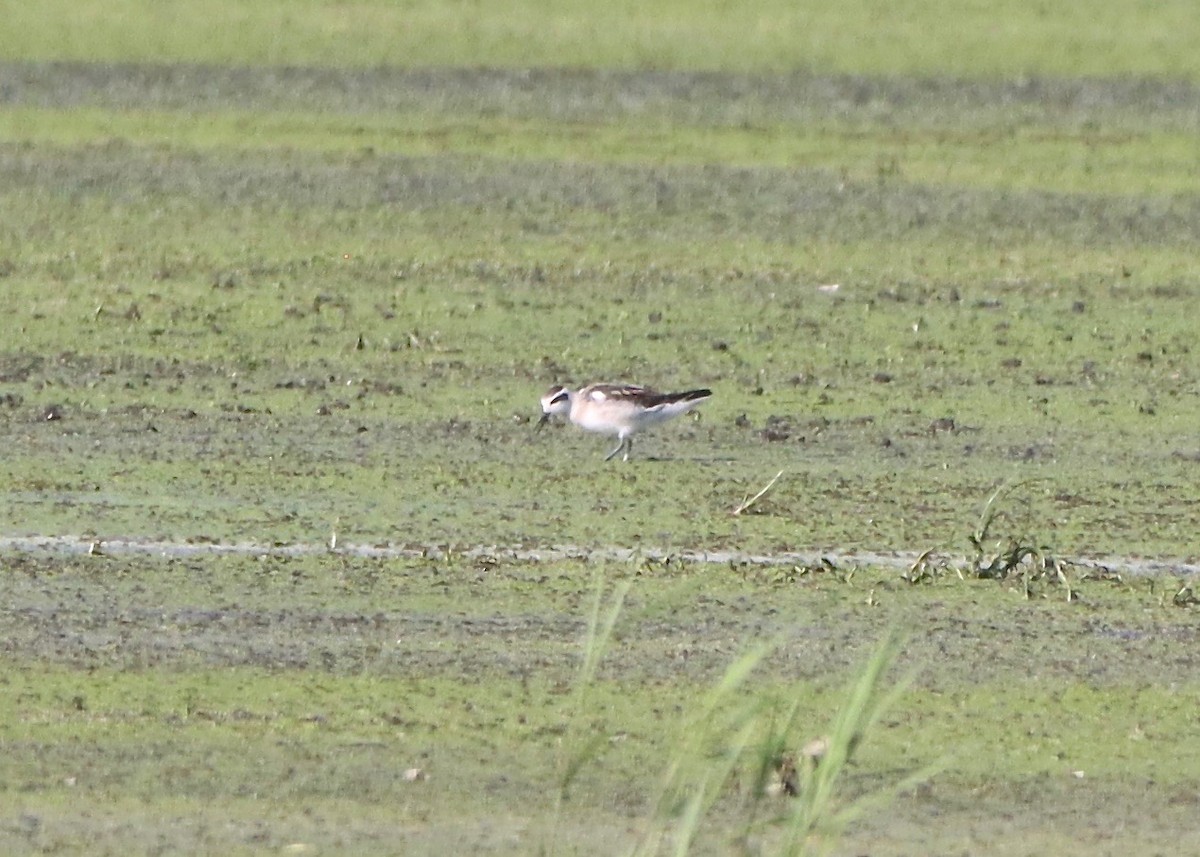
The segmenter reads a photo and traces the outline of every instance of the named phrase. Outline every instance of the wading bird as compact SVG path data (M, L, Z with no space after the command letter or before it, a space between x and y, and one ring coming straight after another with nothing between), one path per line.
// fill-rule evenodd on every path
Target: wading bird
M538 430L554 415L562 416L584 430L617 436L620 444L605 457L606 462L624 450L623 460L628 460L632 445L632 436L637 432L685 413L712 397L712 392L705 388L676 393L661 393L645 387L633 385L591 384L574 391L564 386L553 386L541 398L542 415L537 426Z

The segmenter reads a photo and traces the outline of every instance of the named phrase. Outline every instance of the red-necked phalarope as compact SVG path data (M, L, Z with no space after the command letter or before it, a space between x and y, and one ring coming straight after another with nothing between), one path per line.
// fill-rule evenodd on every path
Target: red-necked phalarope
M713 393L706 388L676 393L660 393L640 385L593 384L574 391L562 386L554 386L541 397L542 416L538 424L539 429L554 415L566 417L574 424L587 431L616 435L620 441L617 447L605 457L606 462L624 450L623 460L628 460L632 445L632 435L641 430L683 414L710 398Z

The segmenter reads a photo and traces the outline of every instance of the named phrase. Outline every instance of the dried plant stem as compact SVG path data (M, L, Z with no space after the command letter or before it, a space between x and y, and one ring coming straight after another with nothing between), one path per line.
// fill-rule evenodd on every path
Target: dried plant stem
M780 470L759 492L752 497L745 500L734 509L731 514L737 516L747 511L773 487L783 474L785 470Z

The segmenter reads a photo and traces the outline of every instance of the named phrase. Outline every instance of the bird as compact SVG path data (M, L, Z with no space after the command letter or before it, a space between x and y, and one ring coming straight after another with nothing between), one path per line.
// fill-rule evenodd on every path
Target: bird
M587 385L575 391L560 385L552 386L541 398L542 415L535 430L539 430L555 415L562 416L584 430L618 436L619 444L605 457L607 462L623 451L623 460L628 461L632 446L632 436L638 431L679 416L711 398L712 390L696 389L675 393L662 393L640 385L598 383Z

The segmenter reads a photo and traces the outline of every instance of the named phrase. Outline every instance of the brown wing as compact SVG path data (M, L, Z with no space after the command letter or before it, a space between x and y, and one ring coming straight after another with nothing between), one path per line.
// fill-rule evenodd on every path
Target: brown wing
M642 402L646 397L654 397L661 395L650 389L639 385L605 384L593 384L586 388L586 397L595 401L608 400L618 400Z
M677 393L661 393L651 388L637 385L596 384L587 387L587 396L595 400L622 400L635 402L646 409L670 403L701 400L711 397L711 389L698 389Z

